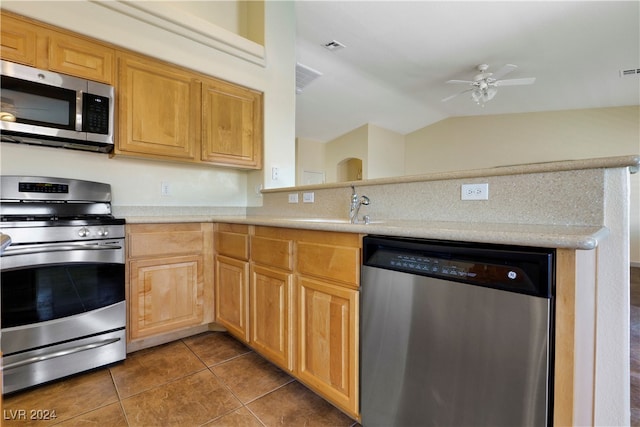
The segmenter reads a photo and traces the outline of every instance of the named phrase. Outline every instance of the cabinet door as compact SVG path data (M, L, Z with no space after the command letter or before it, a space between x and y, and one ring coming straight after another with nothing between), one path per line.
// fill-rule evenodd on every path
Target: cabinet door
M231 334L244 341L249 343L249 302L248 298L249 294L249 262L238 260L218 255L216 257L215 280L215 289L216 321L226 327Z
M319 280L297 276L298 308L298 376L304 382L352 416L358 417L358 386L359 382L358 373L359 342L358 331L359 301L359 291Z
M195 147L199 146L200 136L199 121L200 83L186 72L163 63L122 54L119 58L119 137L117 143L117 152L128 154L170 159L195 160Z
M220 81L208 80L203 86L203 118L202 160L211 163L230 166L237 166L252 169L260 169L262 164L262 94L258 92Z
M37 27L15 18L2 14L1 18L0 51L2 59L20 63L31 66L36 66L36 60Z
M159 258L130 261L130 335L132 340L162 333L174 331L186 327L198 325L203 323L203 256L183 256L181 257Z
M109 84L113 84L114 78L115 54L115 50L99 44L90 41L56 32L50 32L49 37L49 69L58 72Z
M292 349L293 339L292 290L292 274L275 269L251 265L251 296L250 300L251 322L251 344L256 350L281 367L290 371L293 369L293 355Z

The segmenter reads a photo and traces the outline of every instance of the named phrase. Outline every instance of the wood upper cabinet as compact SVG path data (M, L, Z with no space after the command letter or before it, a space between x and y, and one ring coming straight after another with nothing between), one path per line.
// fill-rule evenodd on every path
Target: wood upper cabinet
M217 224L214 238L216 251L215 260L215 289L216 321L227 328L232 335L245 342L250 342L249 327L249 245L248 225Z
M119 134L115 153L151 156L157 158L195 160L197 146L200 136L199 120L200 84L192 75L161 62L121 53L118 57L119 67L118 92Z
M73 76L110 84L114 83L115 61L115 49L107 45L67 31L53 31L49 25L38 25L28 20L7 13L2 10L1 43L1 53L2 59Z
M2 59L19 63L31 66L36 66L37 44L37 38L39 27L9 15L2 10L0 32L0 52Z
M130 341L172 332L182 329L212 322L214 317L213 298L213 224L187 223L189 224L127 224L127 267L128 301L129 311L128 332Z
M142 157L254 169L261 169L262 155L262 93L204 76L170 64L137 55L120 53L118 57L118 75L120 131L115 153Z
M68 35L63 33L52 31L48 33L49 37L49 48L48 69L50 70L112 85L114 81L115 63L115 49L84 39Z
M262 93L217 80L206 80L203 85L202 124L203 122L202 161L222 165L233 165L260 170L262 163Z

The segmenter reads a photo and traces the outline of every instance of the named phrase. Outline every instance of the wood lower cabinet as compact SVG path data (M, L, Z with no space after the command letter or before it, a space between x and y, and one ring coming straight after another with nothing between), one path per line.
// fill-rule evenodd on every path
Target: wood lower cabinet
M315 391L353 417L359 419L359 289L361 254L361 236L357 234L301 231L296 242L296 288L298 309L297 324L298 333L297 368L296 373L299 379Z
M173 331L182 328L201 324L204 320L204 281L203 277L204 261L202 255L193 256L158 258L147 260L130 261L130 281L131 297L129 301L131 321L129 333L132 339L136 339Z
M250 341L249 328L249 227L245 225L231 224L217 224L214 239L216 251L215 260L215 287L216 321L227 328L229 332L237 338L247 343Z
M217 254L215 266L215 282L216 296L215 300L216 310L216 321L227 328L231 334L245 342L249 342L250 338L249 333L249 262L218 255Z
M293 320L293 275L289 272L252 264L251 269L250 293L251 331L251 345L259 352L276 364L289 371L293 371L294 356L293 347L293 333L294 329Z
M324 281L309 278L299 277L297 281L298 301L298 365L297 374L301 380L352 416L358 417L359 389L359 352L358 318L359 312L359 291Z
M213 297L213 224L187 223L189 224L127 224L127 267L128 337L130 342L175 332L187 328L210 323L214 318Z
M352 417L359 419L359 280L361 256L361 234L340 233L233 224L217 224L215 236L216 256L216 321L226 327L230 333L244 341L264 357L287 371Z

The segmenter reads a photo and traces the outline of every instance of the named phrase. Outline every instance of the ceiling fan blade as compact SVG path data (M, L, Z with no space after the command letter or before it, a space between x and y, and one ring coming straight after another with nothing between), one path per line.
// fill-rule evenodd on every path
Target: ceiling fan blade
M473 90L473 87L472 89L468 89L458 93L452 95L442 99L441 102L446 102L462 94L469 92Z
M536 79L534 76L530 78L509 79L507 80L499 80L494 83L495 86L506 86L525 85L529 85L534 83Z
M475 83L473 81L465 80L450 80L445 82L445 83L450 84L471 84Z
M491 75L491 79L497 80L512 72L513 71L518 68L516 65L512 64L506 64L501 68Z

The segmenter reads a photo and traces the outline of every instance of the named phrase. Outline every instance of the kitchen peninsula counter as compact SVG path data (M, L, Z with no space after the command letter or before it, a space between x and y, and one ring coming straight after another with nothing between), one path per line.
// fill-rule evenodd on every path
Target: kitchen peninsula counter
M534 246L541 247L591 250L610 234L608 228L599 226L571 226L524 224L470 223L436 221L438 222L404 220L374 221L370 224L349 224L347 219L323 218L295 218L262 216L176 215L159 216L125 216L127 223L158 223L203 222L230 223L326 231L422 238L471 242Z
M130 223L212 222L397 236L405 236L471 242L508 244L556 248L556 324L554 425L628 425L630 402L629 367L629 290L630 240L631 220L637 217L637 205L631 205L630 195L637 183L637 175L630 179L630 174L638 171L640 155L514 166L482 170L432 174L421 176L263 190L261 206L244 208L190 207L114 207L114 215L124 218ZM349 224L347 218L353 189L359 196L366 195L371 203L360 208L359 216L368 215L372 224ZM477 201L461 200L461 189L463 184L488 184L489 199ZM314 203L289 203L290 195L297 194L299 200L311 197L312 192Z

